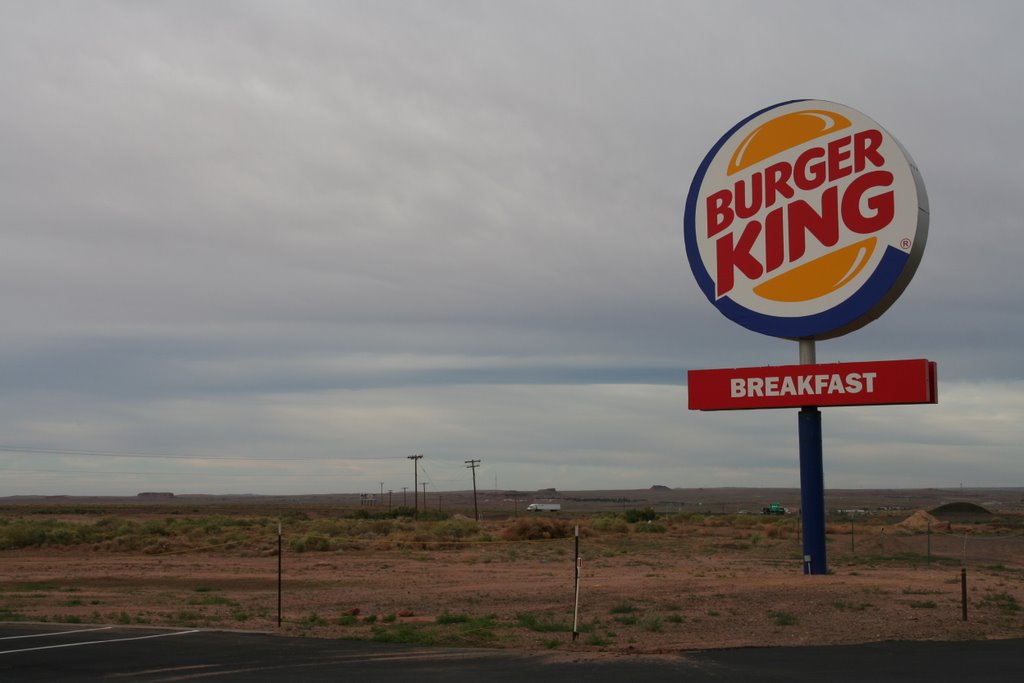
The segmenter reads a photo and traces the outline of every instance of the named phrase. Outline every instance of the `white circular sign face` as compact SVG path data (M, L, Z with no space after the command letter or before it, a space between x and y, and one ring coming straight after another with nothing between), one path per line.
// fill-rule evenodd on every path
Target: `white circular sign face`
M712 303L726 316L749 329L773 336L797 339L827 339L853 331L881 315L905 289L920 262L927 236L928 208L923 181L908 154L895 138L864 114L843 105L817 100L798 100L771 106L741 121L712 148L695 175L687 200L684 231L689 262L700 287Z

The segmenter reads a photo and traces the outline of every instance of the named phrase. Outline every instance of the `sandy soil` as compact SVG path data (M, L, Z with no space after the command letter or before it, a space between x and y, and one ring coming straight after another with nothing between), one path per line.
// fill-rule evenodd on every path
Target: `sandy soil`
M0 551L0 619L175 625L264 630L319 637L422 639L450 645L489 646L592 655L625 654L655 655L710 648L869 642L887 640L950 640L1024 637L1024 540L1019 536L966 542L956 535L934 536L932 563L920 562L925 537L902 532L856 538L830 533L830 575L803 576L794 539L764 537L748 530L677 526L662 534L593 534L581 539L579 639L572 641L575 566L573 540L473 543L446 547L361 543L345 550L283 554L282 626L278 629L277 558L272 545L241 552L123 553L77 548ZM967 561L968 619L963 621L960 566Z

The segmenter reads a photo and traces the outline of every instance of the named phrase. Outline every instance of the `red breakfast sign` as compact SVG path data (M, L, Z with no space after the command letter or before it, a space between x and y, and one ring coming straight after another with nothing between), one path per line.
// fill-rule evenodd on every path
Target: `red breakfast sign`
M688 372L689 410L713 410L895 404L937 403L936 363L923 359L703 370Z

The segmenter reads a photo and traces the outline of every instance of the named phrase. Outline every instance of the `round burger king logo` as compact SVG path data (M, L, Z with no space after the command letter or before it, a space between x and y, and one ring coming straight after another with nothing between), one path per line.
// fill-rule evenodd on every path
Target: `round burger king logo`
M741 121L720 139L700 165L687 196L684 231L688 260L704 295L728 318L752 330L772 336L796 339L829 339L855 330L881 315L905 289L920 262L927 236L928 208L924 184L912 160L896 139L870 118L848 107L826 101L796 100L766 108Z

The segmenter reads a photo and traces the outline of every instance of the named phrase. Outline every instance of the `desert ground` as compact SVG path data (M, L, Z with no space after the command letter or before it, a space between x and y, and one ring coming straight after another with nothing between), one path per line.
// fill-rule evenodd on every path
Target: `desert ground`
M415 520L394 501L341 496L280 498L176 496L115 499L0 499L0 620L167 625L270 631L290 635L509 648L581 656L658 655L725 647L852 643L889 640L962 640L1024 637L1024 490L829 492L828 575L803 576L797 491L728 489L655 489L623 492L485 492L478 495L479 522L475 521L472 493L458 492L417 506ZM537 501L559 501L558 513L525 513L525 505ZM778 516L759 513L767 502L782 502L790 513Z

